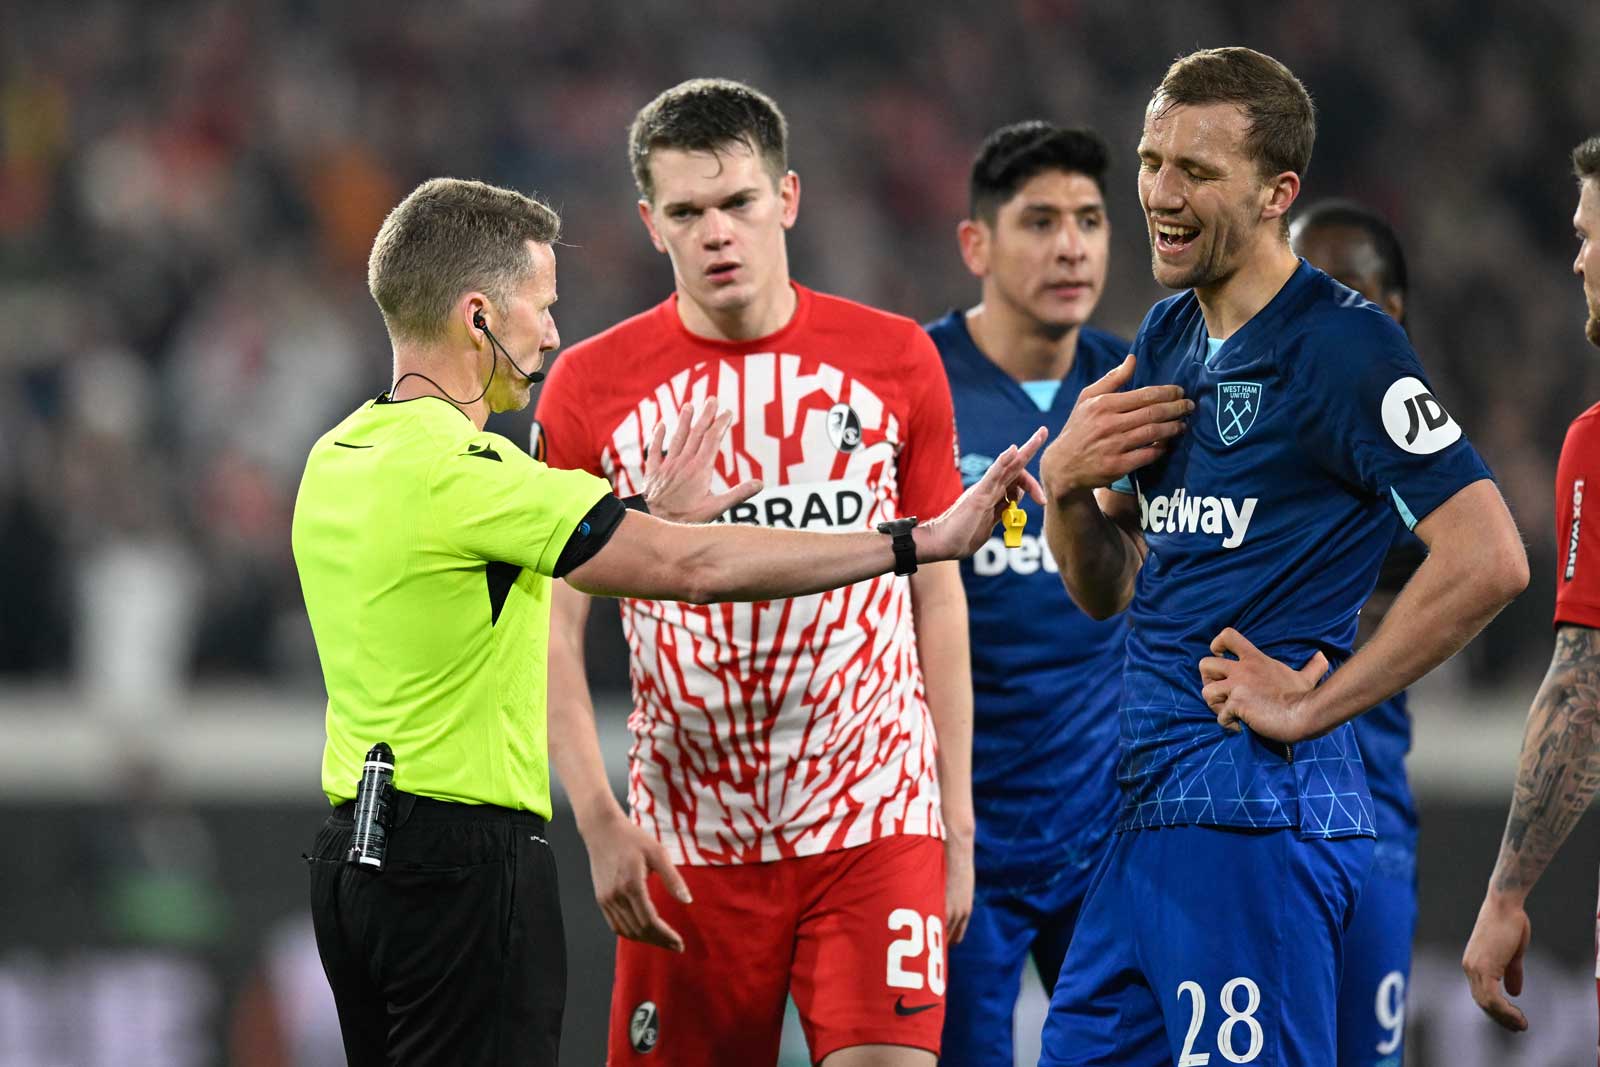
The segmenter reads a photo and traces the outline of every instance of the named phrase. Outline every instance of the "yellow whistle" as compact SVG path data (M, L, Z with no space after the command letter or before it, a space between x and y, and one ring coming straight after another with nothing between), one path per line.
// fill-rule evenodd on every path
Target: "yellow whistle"
M1022 535L1027 522L1027 515L1019 506L1020 501L1013 501L1003 512L1001 518L1003 529L1003 540L1006 548L1020 548Z

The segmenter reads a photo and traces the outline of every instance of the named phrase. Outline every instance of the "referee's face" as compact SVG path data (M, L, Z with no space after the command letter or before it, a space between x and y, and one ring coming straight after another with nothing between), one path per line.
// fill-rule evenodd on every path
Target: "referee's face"
M542 368L545 354L559 347L560 340L552 310L557 298L555 256L551 246L528 241L534 269L522 285L510 293L499 321L489 323L505 351L492 350L498 363L487 397L492 412L519 411L529 404L532 384L523 372L532 373ZM507 352L516 365L507 362Z

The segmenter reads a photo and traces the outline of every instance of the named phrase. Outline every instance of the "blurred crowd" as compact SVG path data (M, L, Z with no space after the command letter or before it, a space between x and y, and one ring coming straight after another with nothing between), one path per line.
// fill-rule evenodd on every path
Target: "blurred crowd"
M417 182L438 174L475 177L546 195L565 216L558 323L570 343L661 299L672 280L638 225L623 138L634 111L660 90L694 74L740 77L772 93L787 113L804 194L790 253L798 279L925 320L974 296L953 243L972 151L993 126L1031 116L1098 127L1112 143L1113 271L1098 323L1129 334L1156 298L1133 183L1141 110L1169 60L1197 46L1249 43L1289 63L1319 102L1321 130L1304 197L1356 197L1391 216L1411 256L1411 332L1442 396L1494 467L1533 550L1534 587L1480 645L1473 668L1484 677L1544 660L1553 550L1551 491L1564 426L1600 394L1600 355L1586 348L1572 259L1570 147L1600 126L1591 64L1600 51L1600 6L1552 0L1278 5L1020 0L1014 4L884 3L472 0L450 5L189 0L32 5L3 0L0 26L0 675L70 681L121 707L158 705L198 679L246 677L314 689L319 680L289 550L288 527L303 455L321 432L389 382L389 346L365 287L365 256L384 213ZM593 664L600 681L626 684L618 642ZM525 440L529 415L499 417L491 427Z

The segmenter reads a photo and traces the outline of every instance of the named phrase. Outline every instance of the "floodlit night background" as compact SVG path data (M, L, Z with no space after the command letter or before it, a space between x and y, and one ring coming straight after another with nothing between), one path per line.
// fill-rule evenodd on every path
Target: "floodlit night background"
M1592 1064L1597 1024L1592 975L1599 829L1582 823L1533 898L1535 949L1523 1002L1535 1029L1503 1039L1478 1015L1456 966L1499 843L1523 716L1551 651L1554 469L1567 422L1600 397L1600 353L1584 343L1568 151L1600 128L1600 5L1549 0L1237 4L1023 0L991 3L593 2L94 2L48 6L0 1L0 859L0 1065L314 1065L343 1062L305 911L304 851L318 824L323 690L288 545L289 520L302 461L316 436L390 382L388 341L365 286L365 257L382 216L418 182L437 175L478 178L546 196L564 215L557 322L568 345L662 299L672 275L640 227L623 139L632 114L659 91L691 75L739 77L772 94L787 114L803 196L789 251L797 281L924 320L977 299L954 244L972 155L988 130L1027 117L1095 127L1110 141L1111 276L1095 324L1129 336L1157 298L1134 185L1141 112L1169 61L1197 47L1247 43L1288 63L1319 104L1320 135L1300 203L1350 196L1391 217L1411 260L1409 330L1439 395L1494 469L1529 545L1533 584L1475 644L1419 687L1413 772L1423 812L1419 942L1406 1061L1414 1067ZM582 845L559 799L556 825L572 964L563 1063L601 1062L612 941L593 902ZM613 610L593 620L589 659L608 759L619 782L626 760L627 660ZM1030 989L1019 1008L1019 1056L1036 1047L1043 996ZM525 442L526 411L489 425Z

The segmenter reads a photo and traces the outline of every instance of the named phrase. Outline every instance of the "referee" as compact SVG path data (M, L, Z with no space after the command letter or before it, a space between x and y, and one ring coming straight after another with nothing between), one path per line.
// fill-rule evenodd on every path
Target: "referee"
M556 213L537 199L477 182L435 178L410 193L384 221L370 255L368 281L394 346L394 384L318 440L307 460L294 511L293 550L328 692L322 786L334 808L310 854L311 900L319 952L333 990L349 1064L555 1065L564 1003L566 961L555 868L543 831L551 810L546 742L546 662L551 579L560 577L587 594L698 602L777 599L816 592L976 551L1017 491L1043 496L1025 469L1045 432L1010 450L945 515L910 530L910 522L877 533L821 534L726 525L684 527L623 507L605 481L582 472L551 470L484 426L489 413L524 408L544 355L560 343L554 322ZM396 802L381 872L347 863L355 792L366 751L381 741L394 751Z

